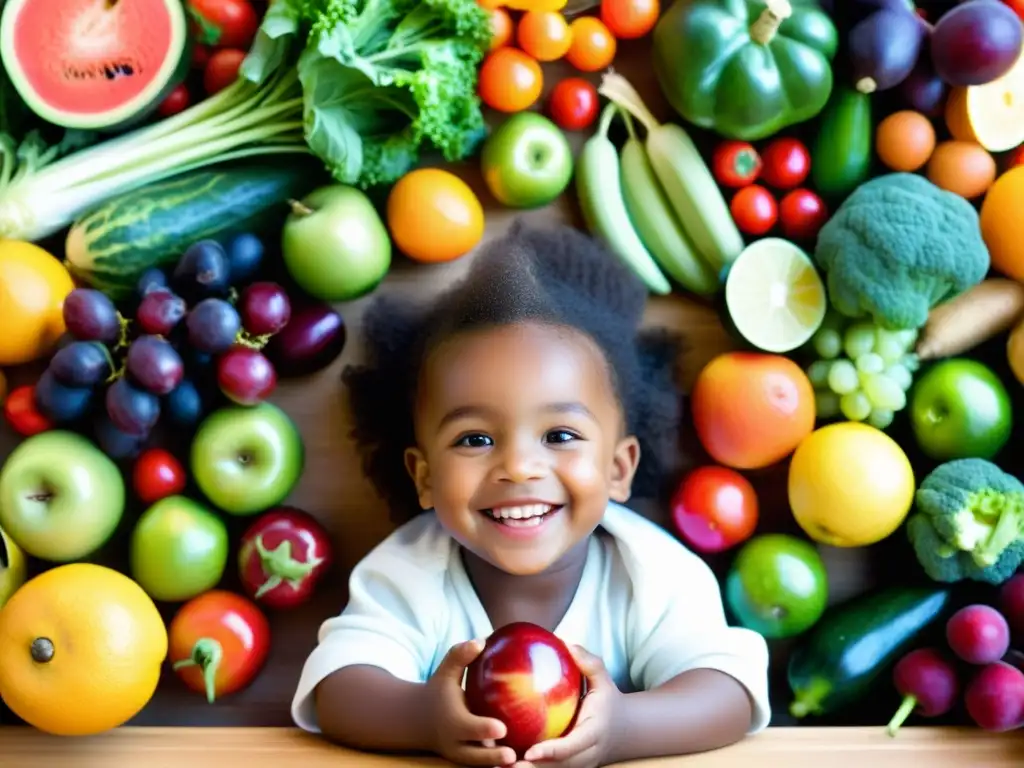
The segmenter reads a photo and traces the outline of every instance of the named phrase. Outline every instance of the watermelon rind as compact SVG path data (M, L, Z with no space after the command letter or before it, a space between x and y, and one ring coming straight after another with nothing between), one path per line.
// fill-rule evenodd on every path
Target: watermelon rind
M20 12L35 0L0 0L3 9L0 15L0 61L16 91L28 107L40 118L55 125L67 128L110 132L119 131L135 125L152 115L170 92L187 77L191 66L193 42L184 0L161 0L167 12L172 35L169 47L159 69L138 95L118 108L90 114L73 113L58 109L40 97L28 81L15 54L14 38Z

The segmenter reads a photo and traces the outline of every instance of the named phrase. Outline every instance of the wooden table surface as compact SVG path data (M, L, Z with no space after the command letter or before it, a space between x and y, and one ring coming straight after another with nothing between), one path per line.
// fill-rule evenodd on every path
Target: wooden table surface
M334 768L357 765L373 768L443 767L450 764L435 758L373 755L340 748L291 728L135 728L122 728L108 734L86 739L47 737L26 728L0 729L0 765L4 768L166 768L178 766L224 768L239 766L250 768ZM756 764L762 768L864 768L906 768L911 761L928 768L1009 768L1024 765L1024 733L988 734L975 729L909 727L892 739L879 728L773 728L728 748L697 755L624 763L637 768L730 768Z

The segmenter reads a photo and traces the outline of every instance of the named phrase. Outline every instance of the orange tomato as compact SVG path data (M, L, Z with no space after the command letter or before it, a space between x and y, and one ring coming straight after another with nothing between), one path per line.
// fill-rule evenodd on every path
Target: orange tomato
M508 44L512 37L514 25L507 11L501 8L497 8L490 11L490 17L492 29L492 40L490 46L490 50L494 50Z
M616 54L617 42L609 29L599 18L592 16L583 16L574 20L569 26L572 39L570 47L565 56L566 60L576 69L586 72L594 72L605 68L611 64Z
M533 105L541 95L543 87L543 73L538 61L523 51L509 47L503 47L489 53L483 61L478 74L478 90L481 100L489 107L498 111L509 113L517 112L527 109Z
M716 462L737 469L756 469L769 466L787 457L814 428L816 414L813 388L806 374L794 361L782 355L750 352L731 352L720 355L707 364L698 375L690 398L694 424L700 443Z
M554 61L564 56L570 48L572 37L569 26L561 13L553 11L529 11L523 15L518 24L517 35L518 43L522 50L539 61Z
M397 247L411 259L426 263L451 261L471 251L482 238L484 230L484 211L478 198L468 185L457 176L445 170L433 168L421 168L406 174L392 188L387 200L386 213L388 228Z
M660 10L660 0L602 0L600 7L600 18L617 39L634 39L642 37L651 31L659 18Z

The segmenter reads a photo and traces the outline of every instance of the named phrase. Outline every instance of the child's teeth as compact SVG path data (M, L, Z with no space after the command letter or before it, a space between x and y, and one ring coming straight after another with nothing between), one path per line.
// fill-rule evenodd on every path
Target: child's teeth
M494 517L502 519L513 519L518 520L539 517L547 513L553 509L550 505L542 504L533 504L524 506L508 507L504 507L490 511Z

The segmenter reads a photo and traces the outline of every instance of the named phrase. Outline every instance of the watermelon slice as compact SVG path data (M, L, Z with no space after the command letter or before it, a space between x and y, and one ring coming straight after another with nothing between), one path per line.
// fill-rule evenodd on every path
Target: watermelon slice
M63 127L98 130L117 130L142 120L154 112L166 95L187 76L190 62L191 42L186 11L181 0L7 0L0 21L0 60L19 95L40 118Z

